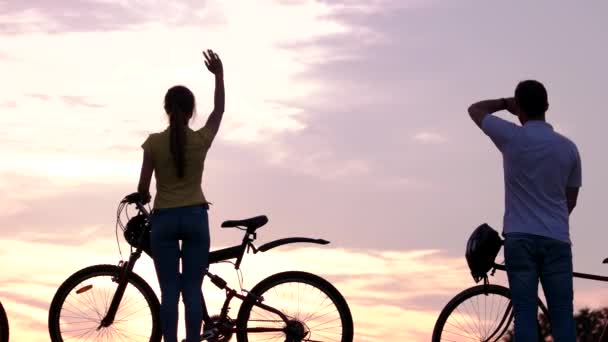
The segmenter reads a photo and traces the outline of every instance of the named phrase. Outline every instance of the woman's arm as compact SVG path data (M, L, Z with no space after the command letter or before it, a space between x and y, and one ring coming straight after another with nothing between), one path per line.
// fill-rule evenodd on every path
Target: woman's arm
M154 168L153 165L152 158L149 152L144 151L139 183L138 186L138 192L141 196L144 204L149 202L151 198L149 190L152 176Z
M223 74L223 65L218 55L211 50L203 51L205 58L205 64L209 71L215 75L214 109L209 116L205 126L214 137L217 134L222 120L225 107L225 94Z

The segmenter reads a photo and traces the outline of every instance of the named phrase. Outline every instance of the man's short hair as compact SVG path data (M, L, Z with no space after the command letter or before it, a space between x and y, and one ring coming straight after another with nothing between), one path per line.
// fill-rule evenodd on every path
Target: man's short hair
M543 84L535 80L525 80L518 84L515 91L515 98L516 102L522 111L530 118L544 118L546 112L548 108L548 97L547 92Z

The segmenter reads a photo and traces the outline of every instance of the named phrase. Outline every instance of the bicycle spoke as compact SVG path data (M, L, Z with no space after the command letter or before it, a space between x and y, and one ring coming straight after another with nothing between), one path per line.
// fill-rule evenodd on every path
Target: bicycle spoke
M61 309L59 325L64 341L115 341L134 342L149 341L152 328L151 312L148 303L141 293L131 285L127 286L113 322L110 326L100 328L101 320L105 317L117 287L116 283L112 281L112 277L108 275L100 275L89 279L73 288L77 291L71 291L66 298Z
M441 336L441 341L461 342L472 341L491 341L499 341L502 333L506 330L506 324L511 323L507 318L503 323L503 317L509 314L509 299L503 296L492 293L485 294L480 292L479 294L467 299L454 308L452 312L445 322Z
M263 294L265 299L264 303L286 314L289 319L303 323L309 335L305 337L302 341L341 341L342 328L340 315L333 302L325 293L314 287L305 283L298 282L282 284L272 287L269 292ZM250 315L248 328L278 328L283 329L286 325L277 315L254 305ZM248 341L285 341L285 334L282 330L278 332L249 332Z

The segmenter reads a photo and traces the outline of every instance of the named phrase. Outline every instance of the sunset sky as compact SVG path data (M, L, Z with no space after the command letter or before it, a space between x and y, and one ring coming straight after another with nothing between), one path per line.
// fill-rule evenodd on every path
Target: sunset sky
M13 341L48 341L47 309L58 286L70 275L83 267L99 263L116 264L120 259L114 238L115 209L122 196L135 190L142 156L140 145L149 133L163 130L168 123L161 104L165 91L176 83L188 86L197 96L198 114L190 126L200 128L212 108L213 76L204 68L201 50L211 48L221 56L225 67L226 111L220 132L207 158L203 188L212 205L210 214L213 249L240 242L240 233L218 229L222 220L268 214L270 223L259 231L259 243L286 236L306 236L331 240L327 247L283 248L246 258L244 269L246 287L279 270L299 269L314 272L332 281L349 301L355 320L356 341L428 341L439 310L456 293L473 284L463 256L466 240L472 229L484 221L499 229L502 221L503 190L500 154L467 116L466 106L480 99L511 96L518 81L534 77L545 84L549 93L548 121L578 144L583 164L583 190L571 222L575 270L608 274L601 262L608 254L608 225L605 219L608 165L605 152L607 49L606 44L608 2L525 1L319 0L52 0L0 0L0 219L0 298L8 313ZM596 282L576 281L576 306L608 306L608 287ZM158 288L149 258L136 266L136 271ZM234 281L231 269L221 269L221 274ZM495 282L505 283L505 274L497 274Z

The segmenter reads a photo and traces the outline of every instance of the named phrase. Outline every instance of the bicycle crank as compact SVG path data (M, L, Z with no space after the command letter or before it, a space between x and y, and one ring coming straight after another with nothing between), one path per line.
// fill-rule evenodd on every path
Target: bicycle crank
M220 320L220 315L214 315L209 318L211 322L210 326L205 326L203 332L201 336L201 341L218 342L229 342L233 334L233 330L235 323L230 317L226 317L226 319Z

